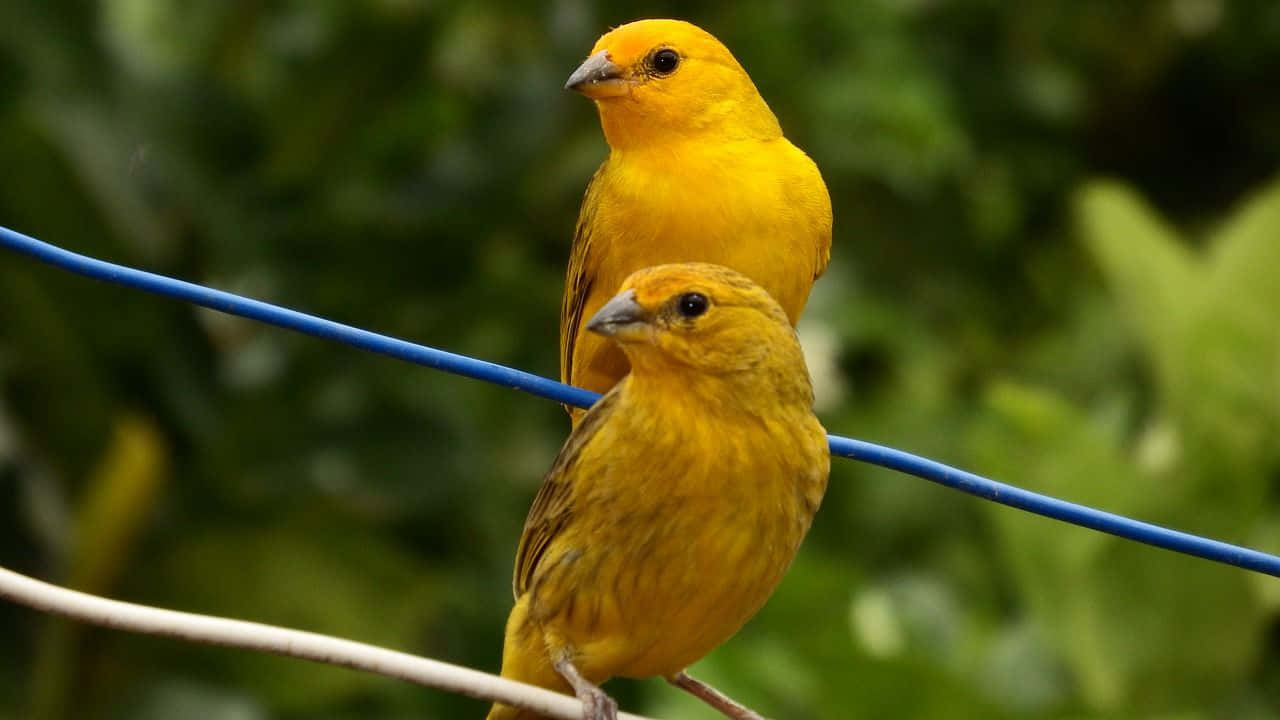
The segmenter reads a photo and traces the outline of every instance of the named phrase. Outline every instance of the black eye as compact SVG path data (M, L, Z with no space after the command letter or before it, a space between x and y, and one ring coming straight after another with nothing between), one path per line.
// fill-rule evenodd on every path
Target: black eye
M657 51L650 56L649 64L654 73L662 75L667 75L675 71L679 63L680 58L676 51L668 48L664 48Z
M687 318L693 318L701 315L705 313L709 306L709 300L705 295L695 292L691 292L680 296L677 301L677 309L680 314Z

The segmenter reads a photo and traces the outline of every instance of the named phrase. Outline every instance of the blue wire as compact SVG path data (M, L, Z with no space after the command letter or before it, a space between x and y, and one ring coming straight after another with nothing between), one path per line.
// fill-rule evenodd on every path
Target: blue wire
M573 406L588 407L599 397L596 393L562 384L527 372L404 341L241 296L76 254L0 226L0 246L34 257L43 262L85 276L138 289L293 330L434 368L516 389ZM831 453L909 474L1001 504L1150 545L1279 577L1280 557L1148 523L1021 489L902 451L832 434L829 438Z

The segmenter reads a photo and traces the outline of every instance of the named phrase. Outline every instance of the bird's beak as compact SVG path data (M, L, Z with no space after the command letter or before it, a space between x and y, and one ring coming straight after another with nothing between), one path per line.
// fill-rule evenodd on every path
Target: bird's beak
M587 58L570 76L565 85L565 89L577 91L593 99L612 97L626 94L629 89L621 68L612 62L607 50L602 50Z
M634 289L629 289L610 299L587 323L587 329L593 332L620 340L630 339L636 337L648 328L649 313L636 300Z

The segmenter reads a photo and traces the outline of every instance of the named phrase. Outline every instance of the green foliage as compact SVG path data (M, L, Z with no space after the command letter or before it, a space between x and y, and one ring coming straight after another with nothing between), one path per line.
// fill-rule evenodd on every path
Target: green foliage
M1148 549L1123 540L1077 528L1063 528L1044 519L995 507L989 510L1018 591L1033 622L1041 626L1071 670L1086 706L1103 712L1170 710L1242 685L1255 662L1266 619L1243 573ZM1159 479L1147 476L1134 460L1124 459L1111 434L1050 393L1012 386L996 386L988 401L991 413L978 428L974 439L979 465L1002 477L1018 476L1027 487L1156 522L1170 521L1169 505L1177 505ZM1227 512L1222 501L1202 510ZM1201 525L1186 525L1202 532L1212 532ZM1233 516L1249 515L1248 507Z
M736 52L791 136L824 170L836 212L833 267L818 285L801 329L817 381L821 416L830 430L900 446L1036 490L1219 538L1280 552L1280 282L1280 93L1280 4L1258 0L1051 0L1034 4L913 0L653 4L349 2L241 3L111 0L0 4L0 223L86 252L551 375L563 268L581 191L605 150L590 103L559 88L601 30L637 16L682 15L712 30ZM0 564L111 596L334 633L495 671L515 542L532 493L568 429L562 410L539 400L67 275L16 257L0 256ZM759 618L693 670L772 717L1280 718L1279 582L1027 515L877 469L837 461L828 498L797 564ZM339 669L73 626L0 605L0 718L338 718L478 717L483 704ZM625 707L672 719L714 716L660 681L611 683Z
M354 638L400 650L412 639L421 638L431 624L440 622L436 600L441 594L432 568L373 536L329 534L325 517L291 521L287 531L271 529L211 530L191 537L160 560L158 596L205 613L240 618ZM386 682L383 678L330 667L316 667L269 656L220 653L219 663L191 670L208 673L202 680L220 680L258 694L283 711L310 713L344 702ZM190 568L222 568L220 573L192 573ZM380 588L397 588L394 594L384 593ZM227 577L236 578L229 593Z

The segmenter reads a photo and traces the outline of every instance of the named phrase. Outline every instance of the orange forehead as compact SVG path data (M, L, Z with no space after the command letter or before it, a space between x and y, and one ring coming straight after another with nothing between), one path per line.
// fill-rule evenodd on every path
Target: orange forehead
M623 284L623 289L635 289L637 301L643 306L653 307L678 294L694 291L702 292L725 299L729 295L749 295L758 289L753 282L739 273L723 266L698 263L687 263L657 266L634 272Z
M719 46L718 40L702 29L688 22L668 19L646 19L624 24L599 37L590 54L604 50L608 52L612 61L616 64L624 66L630 65L647 54L651 50L661 45L668 46L687 52L688 46L709 42Z

